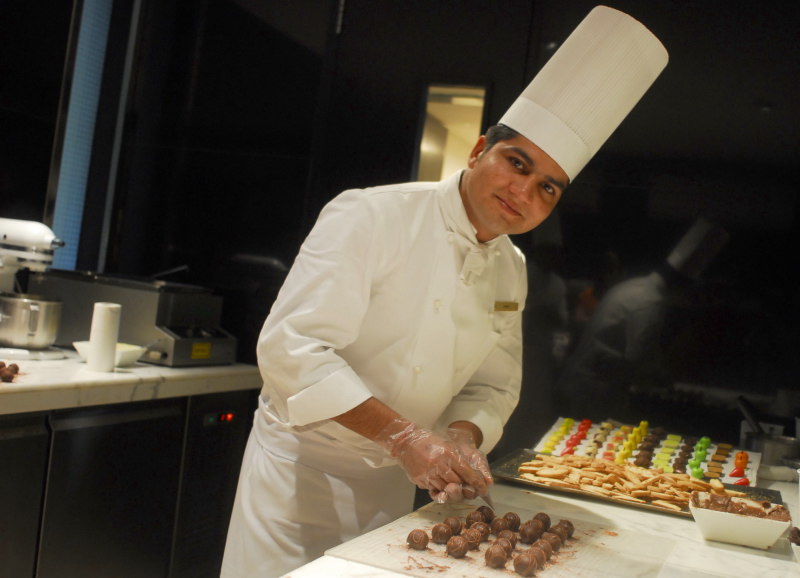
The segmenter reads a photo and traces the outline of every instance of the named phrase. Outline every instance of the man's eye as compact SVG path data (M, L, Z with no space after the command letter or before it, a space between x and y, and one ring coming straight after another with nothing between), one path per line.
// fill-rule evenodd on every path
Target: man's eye
M523 164L519 159L512 157L509 160L513 167L517 169L521 169L523 168Z
M544 190L549 194L553 195L558 194L556 190L552 185L548 183L544 183L543 186Z

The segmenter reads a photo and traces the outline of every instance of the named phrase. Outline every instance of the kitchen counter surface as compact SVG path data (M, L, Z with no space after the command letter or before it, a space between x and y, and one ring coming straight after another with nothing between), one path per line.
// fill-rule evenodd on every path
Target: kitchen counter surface
M118 368L112 372L90 372L74 351L66 350L64 359L34 360L13 360L21 369L12 383L0 383L0 415L160 399L250 389L259 389L262 383L258 368L252 365L240 364L178 368L159 366L138 362L128 367ZM13 361L0 358L8 364Z
M576 540L573 553L567 552L554 564L536 574L543 577L602 576L695 577L722 576L781 577L800 574L800 565L795 559L786 535L767 551L704 540L692 519L637 509L551 491L536 491L527 487L506 483L496 483L492 493L498 512L515 511L521 515L543 511L558 519L567 517L576 525ZM324 556L287 574L285 578L337 577L384 578L404 576L479 576L483 578L516 576L510 563L505 570L487 569L482 560L475 560L465 569L440 552L415 552L405 548L404 540L409 530L418 527L425 528L443 515L461 515L476 507L478 503L446 505L430 504L379 529L332 549ZM797 482L765 481L760 486L778 490L795 521L800 520Z

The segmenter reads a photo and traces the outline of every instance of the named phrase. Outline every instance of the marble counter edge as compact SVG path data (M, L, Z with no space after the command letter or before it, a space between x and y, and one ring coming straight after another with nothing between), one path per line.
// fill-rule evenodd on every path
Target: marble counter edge
M138 363L130 368L121 368L107 374L91 372L82 367L73 367L62 380L55 379L29 384L22 374L15 383L0 385L0 415L7 415L130 402L154 400L259 388L263 385L257 367L243 364L182 368L171 368Z

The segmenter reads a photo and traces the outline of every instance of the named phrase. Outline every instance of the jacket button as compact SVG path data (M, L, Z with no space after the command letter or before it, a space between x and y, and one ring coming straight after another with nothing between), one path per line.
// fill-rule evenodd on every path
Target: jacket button
M413 367L413 371L416 375L417 374L421 373L422 369L421 366L415 366Z

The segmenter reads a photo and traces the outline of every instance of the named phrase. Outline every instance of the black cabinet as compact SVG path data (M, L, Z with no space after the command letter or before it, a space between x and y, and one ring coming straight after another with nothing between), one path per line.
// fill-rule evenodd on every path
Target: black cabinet
M18 416L0 416L0 575L12 577L26 577L34 574L38 537L50 436L46 426L47 414L41 413Z
M0 576L18 578L73 578L99 577L130 578L216 578L219 573L242 457L257 404L258 390L241 390L178 398L5 416L0 419Z
M220 572L230 515L236 490L243 453L252 424L253 413L257 405L258 390L246 390L233 392L191 397L188 402L186 438L178 514L175 530L175 544L169 578L217 578Z
M41 578L85 578L89 576L113 576L117 578L149 578L167 576L179 485L185 416L186 397L172 400L134 403L53 412L50 417L52 444L43 516L37 575Z

